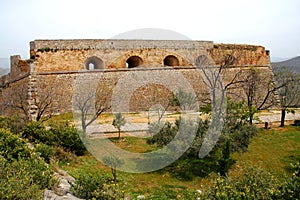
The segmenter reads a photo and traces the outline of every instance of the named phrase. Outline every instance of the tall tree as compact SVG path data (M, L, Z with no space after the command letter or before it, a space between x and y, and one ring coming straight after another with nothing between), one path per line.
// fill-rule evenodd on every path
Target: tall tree
M288 112L294 112L293 108L298 107L299 107L300 103L300 75L296 73L292 70L287 68L283 68L275 72L275 77L277 85L279 98L280 98L281 114L281 121L280 126L283 127L285 123L285 119L287 111Z

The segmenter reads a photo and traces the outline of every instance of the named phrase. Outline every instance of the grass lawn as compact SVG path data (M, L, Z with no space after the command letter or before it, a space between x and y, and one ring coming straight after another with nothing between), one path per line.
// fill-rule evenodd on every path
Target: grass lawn
M278 177L282 177L283 175L287 174L291 163L300 160L300 127L292 126L291 125L283 128L276 128L269 130L261 130L258 135L254 137L251 143L247 152L240 154L236 153L232 157L238 161L234 167L233 171L238 168L243 168L250 165L255 166L259 166L269 171Z
M281 178L286 175L289 175L289 165L290 163L300 159L300 127L292 126L287 126L283 128L274 128L270 130L260 130L257 136L254 137L247 152L243 153L237 153L233 154L233 158L237 161L231 169L230 176L240 176L244 168L251 166L259 166L273 173L276 177ZM183 181L176 178L165 170L157 172L134 174L122 172L118 172L118 177L126 183L126 193L132 197L135 197L140 194L147 196L157 193L163 196L169 196L172 194L176 194L175 198L179 196L184 196L185 191L195 192L195 190L202 188L202 185L210 184L215 179L216 175L212 174L208 177L204 178L196 177L190 181ZM104 165L89 154L87 154L70 163L71 164L62 163L60 167L76 177L76 174L84 172L94 172L104 174L110 174L110 168ZM134 152L139 152L141 153L155 150L157 146L151 146L146 143L146 139L140 138L127 137L120 140L115 139L111 139L111 141L121 148Z

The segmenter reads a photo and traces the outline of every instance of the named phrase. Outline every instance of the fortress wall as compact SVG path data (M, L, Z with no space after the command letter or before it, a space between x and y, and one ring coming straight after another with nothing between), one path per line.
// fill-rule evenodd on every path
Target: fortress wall
M20 109L22 107L25 109L29 109L28 96L29 87L30 79L29 81L29 76L27 75L15 81L8 83L5 84L4 87L0 88L0 112L2 115L9 116L21 116L22 118L27 117L24 113L25 112Z
M104 63L104 68L108 69L119 68L126 68L126 61L129 57L134 56L139 56L143 61L143 65L139 67L159 67L163 66L163 61L165 57L169 55L173 55L177 57L179 61L179 66L190 66L195 62L195 58L200 55L207 54L207 50L196 49L198 50L189 51L185 49L147 49L125 50L115 50L110 49L106 50L70 50L44 51L37 51L35 54L35 71L40 72L60 71L79 70L85 70L85 64L88 58L95 56L101 59Z
M101 50L111 49L114 50L121 50L144 49L150 48L159 49L210 49L214 42L208 41L204 41L182 40L99 40L88 39L84 40L35 40L30 43L30 51L39 50L44 50L48 49L53 50L74 50L78 49L83 50L94 50L92 49Z
M57 113L68 112L72 111L72 98L75 92L82 92L83 96L87 90L97 94L101 97L105 96L111 104L114 112L129 111L133 112L149 110L153 105L160 104L166 107L168 98L178 90L183 89L188 92L194 92L199 100L199 104L203 104L203 99L210 99L209 90L204 83L201 70L193 68L182 68L174 69L170 68L154 69L134 70L105 70L104 72L68 73L42 73L37 76L37 81L44 84L37 84L37 91L42 93L51 92L53 97L53 110ZM272 73L270 69L265 67L256 68L263 77L264 80L269 81L272 77ZM232 68L223 76L225 85L233 78L235 74L239 72L240 68ZM244 94L239 87L234 93L236 94L230 98L241 100ZM262 93L267 92L262 88ZM92 82L86 83L87 80ZM243 70L247 71L247 67ZM125 102L129 105L126 106Z
M177 57L179 61L179 66L190 66L195 65L197 58L202 55L208 56L213 60L215 64L220 65L226 55L233 55L238 61L234 66L257 66L255 65L265 66L270 65L269 55L262 46L247 45L213 44L212 42L192 41L174 41L124 40L36 40L31 43L31 57L34 58L35 71L40 72L60 71L79 70L86 70L85 66L87 59L95 56L103 61L105 69L112 68L126 68L126 60L132 56L138 56L144 61L142 67L159 67L163 66L163 61L166 56L173 55Z
M210 55L217 65L221 65L223 60L226 55L230 55L234 56L237 60L238 61L234 63L234 66L270 66L270 61L269 54L265 49L265 48L261 46L249 45L243 45L221 44L215 44L212 49L209 50Z
M103 92L112 104L114 111L144 111L159 103L165 106L171 93L181 88L189 88L188 92L195 92L199 100L209 99L208 89L203 80L201 69L194 68L197 58L203 55L210 57L217 66L221 66L225 56L231 55L238 59L236 63L223 74L224 84L228 83L241 69L245 72L251 67L255 68L266 83L273 77L268 53L263 46L245 45L215 44L211 42L191 41L148 41L108 40L37 40L31 43L31 60L25 61L18 56L13 56L10 75L1 77L1 113L15 113L3 105L11 102L18 103L19 93L27 101L29 112L33 115L38 111L34 103L35 99L44 100L47 96L51 96L51 108L46 112L57 113L68 112L72 111L72 97L79 87L83 87L83 93L92 88L95 92L95 87L99 89L96 93ZM100 58L104 63L104 70L86 70L86 60L94 56ZM132 56L138 56L143 60L143 64L135 68L127 69L126 60ZM170 54L177 57L179 66L169 67L163 66L163 59ZM239 100L244 98L242 88L237 88L231 98ZM124 101L128 102L128 108L124 108ZM266 88L261 87L262 94L266 92ZM84 85L86 81L93 84ZM83 80L82 84L77 80Z

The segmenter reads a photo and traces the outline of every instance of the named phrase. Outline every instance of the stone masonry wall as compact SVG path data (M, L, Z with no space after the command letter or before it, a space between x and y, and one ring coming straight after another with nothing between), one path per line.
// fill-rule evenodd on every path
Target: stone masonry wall
M17 101L17 96L13 93L21 88L28 88L21 94L25 97L30 115L35 116L37 111L37 103L51 96L51 105L46 113L59 113L72 111L73 98L74 92L79 90L88 91L83 86L82 80L90 80L94 88L88 88L101 95L107 96L112 106L112 111L146 111L156 104L166 105L166 99L181 88L196 94L199 100L208 98L208 89L204 83L201 68L206 66L200 66L200 69L194 67L201 56L207 57L216 66L220 66L226 56L231 55L238 61L226 71L223 77L225 84L231 80L241 69L246 72L249 68L254 67L266 82L273 78L268 52L262 46L244 45L214 44L213 42L191 41L113 40L34 40L30 46L31 60L24 61L17 56L12 57L11 74L1 77L1 102ZM93 57L98 57L103 63L103 69L91 70L86 69L87 61ZM132 56L137 56L142 59L142 64L134 68L128 68L125 61ZM178 66L164 66L164 59L170 55L176 57L178 61ZM241 89L236 89L234 98L239 100L244 99ZM2 102L1 107L1 114L6 113ZM266 92L263 87L262 93Z
M121 112L128 111L133 112L150 110L153 105L160 104L165 107L168 102L168 97L176 93L179 89L183 89L188 92L194 93L202 104L201 100L209 98L209 90L205 84L201 70L191 67L186 69L180 68L175 69L171 68L155 69L114 70L107 70L103 72L66 73L41 73L37 75L37 80L41 83L36 85L38 93L50 93L53 97L52 112L57 113L61 113L66 111L71 112L72 110L74 91L79 91L83 94L87 91L94 93L98 93L99 96L106 96L108 101L112 107L112 111L117 112ZM233 79L234 75L239 72L240 68L233 68L229 69L223 77L224 85ZM257 68L259 74L264 77L263 79L267 82L272 78L272 71L266 67ZM239 89L233 92L236 94L230 98L234 99L245 99L243 92ZM91 80L94 84L86 86L84 84L86 80ZM261 93L265 92L262 87ZM246 72L248 68L243 69Z

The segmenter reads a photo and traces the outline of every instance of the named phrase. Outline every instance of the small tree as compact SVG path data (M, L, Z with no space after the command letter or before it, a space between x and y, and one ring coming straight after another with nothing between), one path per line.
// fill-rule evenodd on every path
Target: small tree
M120 139L120 137L121 127L125 125L126 122L124 118L121 113L117 113L116 112L115 117L112 124L114 127L118 129L118 139Z
M117 180L117 168L124 164L124 160L121 159L112 155L113 156L107 156L103 157L103 161L106 165L110 166L113 177L113 181L116 182Z

